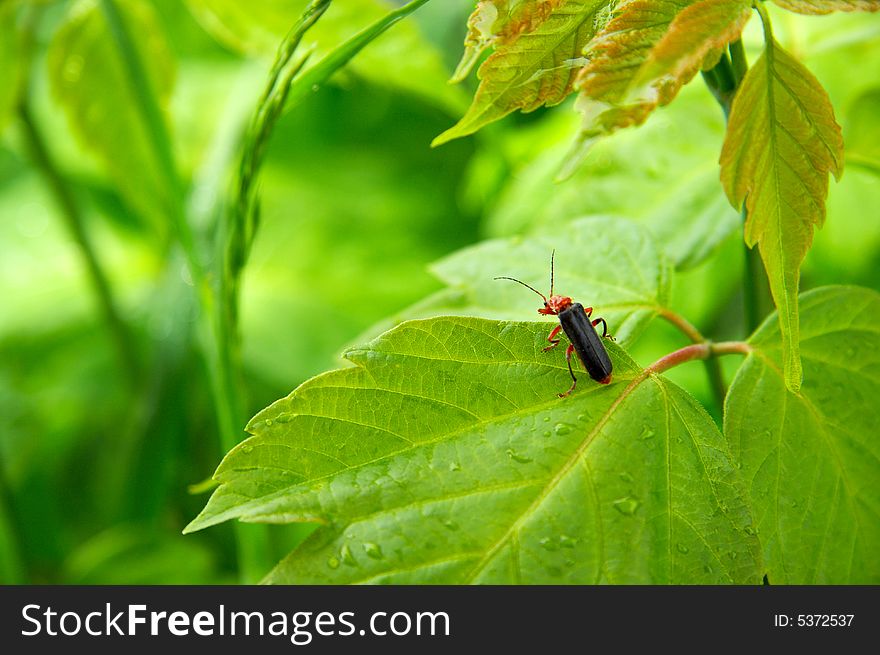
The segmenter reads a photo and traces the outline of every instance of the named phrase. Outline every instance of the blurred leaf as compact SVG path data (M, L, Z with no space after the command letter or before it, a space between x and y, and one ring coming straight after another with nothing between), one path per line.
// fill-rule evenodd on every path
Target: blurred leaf
M740 369L728 394L725 415L725 435L748 483L771 584L877 584L880 579L880 562L875 555L880 547L880 495L876 484L880 474L880 442L877 438L880 416L876 400L880 394L880 297L876 292L856 287L823 287L801 296L801 350L806 378L799 394L787 390L782 368L784 359L780 347L780 329L776 314L761 326L750 341L755 349Z
M587 47L588 62L578 75L576 86L580 93L576 107L584 115L580 139L587 146L598 136L626 126L641 124L654 109L672 101L683 84L687 83L700 69L714 66L728 43L738 38L751 13L751 2L747 0L674 0L670 3L653 0L625 0L616 7L614 17Z
M103 162L108 174L135 209L155 220L160 229L164 229L163 199L169 197L165 185L166 177L155 158L141 117L129 93L130 85L124 64L115 45L103 12L94 0L80 0L72 8L66 20L50 43L48 53L49 81L55 96L62 105L74 130L83 146L95 152ZM133 38L153 91L163 109L168 104L174 80L174 62L151 4L136 0L118 6Z
M585 214L613 213L638 221L647 226L679 269L693 268L707 258L725 238L742 226L739 214L731 208L718 181L717 154L723 140L724 120L716 104L702 87L686 88L676 102L657 113L641 129L620 132L596 144L585 162L564 182L555 182L559 163L568 147L569 120L557 130L564 144L541 151L513 174L489 216L489 228L493 234L505 235L537 230L548 233L558 230L562 224ZM539 138L525 132L522 139L532 142Z
M0 71L2 71L2 83L0 83L0 132L1 134L16 108L21 87L24 63L24 53L21 38L17 28L17 2L7 2L0 3Z
M843 163L843 140L827 94L810 72L780 47L768 33L765 52L749 70L733 102L727 136L721 155L722 181L731 203L738 208L745 204L748 215L745 228L745 242L750 247L758 244L776 305L782 318L781 331L783 340L785 377L788 388L795 391L800 387L802 374L799 352L797 296L801 263L811 245L814 226L824 223L829 171L839 178Z
M451 109L457 109L462 105L460 93L446 85L447 71L439 54L423 36L413 21L403 21L370 45L349 64L351 70L375 83L394 86L417 94ZM205 28L220 41L237 50L247 53L274 56L281 41L308 5L308 0L257 0L243 5L237 0L186 0L193 13ZM308 33L303 42L303 46L313 45L317 51L309 63L314 64L345 41L392 11L397 6L386 0L345 0L332 3L326 13Z
M559 104L571 91L578 69L584 62L580 54L601 25L610 0L539 0L524 4L510 17L510 23L494 27L502 30L506 37L495 41L495 51L481 66L478 73L481 82L470 107L457 124L437 137L433 142L434 146L468 135L516 110L530 112L540 107Z
M131 525L111 528L81 545L70 557L65 565L65 583L85 585L208 584L220 582L216 572L213 554L198 542L175 535L167 535L153 529Z
M847 12L860 11L874 12L880 10L880 0L773 0L775 4L790 11L810 15L817 15L828 14L837 11L843 11Z
M847 114L846 131L846 158L853 163L880 175L880 89L875 88L864 93L855 102Z
M614 382L606 387L586 381L569 399L559 400L554 394L567 386L568 371L560 357L544 352L546 325L448 317L406 323L367 345L346 354L357 366L318 376L256 416L247 427L254 436L229 453L215 475L222 485L188 531L231 519L277 522L316 521L324 524L307 542L279 565L267 580L279 583L460 583L713 582L755 583L760 579L759 549L739 481L722 438L709 416L684 392L662 378L644 373L613 343L609 348L616 367Z
M498 276L516 277L547 295L550 284L550 253L555 249L555 292L572 297L586 306L593 306L597 314L608 321L610 331L623 343L633 340L668 302L671 272L669 264L644 228L623 219L611 217L589 217L526 239L519 238L487 241L455 253L433 265L432 272L449 286L449 292L440 292L437 303L426 302L419 308L427 314L447 313L509 319L537 316L537 309L543 306L541 299L526 289L511 282L493 280Z

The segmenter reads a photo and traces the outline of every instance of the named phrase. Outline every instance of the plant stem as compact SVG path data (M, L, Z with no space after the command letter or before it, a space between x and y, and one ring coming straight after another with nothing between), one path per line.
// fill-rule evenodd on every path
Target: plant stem
M211 278L200 254L195 236L189 224L184 207L184 187L178 174L165 121L130 33L114 0L102 0L101 5L111 33L124 65L134 102L161 170L165 173L169 196L164 200L176 234L185 254L188 266L200 303L202 344L220 439L220 445L224 452L231 450L243 437L244 413L241 393L238 383L240 377L231 331L226 323L226 312L223 302L210 283ZM266 527L236 524L235 528L240 574L244 582L255 582L264 575L269 565Z
M649 366L644 370L649 374L658 374L689 361L700 359L704 360L727 354L738 354L747 355L751 353L752 349L748 343L739 341L716 342L706 342L687 346L664 356Z
M760 325L763 320L774 308L768 279L760 253L758 248L750 248L744 244L744 295L745 317L747 331L750 335ZM743 212L744 222L746 217L746 211L744 207Z
M713 357L707 357L704 362L707 376L711 388L719 407L723 408L726 391L726 387L719 361ZM709 341L700 333L698 329L682 316L664 307L658 314L663 318L675 326L696 344L705 344Z
M729 50L731 61L733 74L736 87L740 85L748 69L748 64L744 46L741 39L737 40L729 44Z
M716 66L702 75L709 89L723 110L725 119L729 119L734 98L748 71L748 64L742 40L738 39L728 44L729 55L724 53ZM744 242L743 302L746 333L752 333L767 314L773 310L772 297L769 290L769 284L758 249L749 248ZM756 2L755 8L762 20L767 38L772 38L772 33L766 11L761 2ZM743 226L748 221L747 209L743 206L742 211Z
M85 266L92 287L117 350L125 374L134 388L138 385L141 368L134 339L121 316L109 282L87 231L83 214L73 194L52 158L31 113L27 100L23 98L17 112L23 127L26 144L34 162L46 181L53 195L70 234L77 246Z

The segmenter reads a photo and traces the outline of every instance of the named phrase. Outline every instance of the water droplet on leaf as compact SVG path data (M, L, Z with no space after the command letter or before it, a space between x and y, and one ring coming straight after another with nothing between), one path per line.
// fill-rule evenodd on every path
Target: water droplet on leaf
M618 499L613 502L613 506L621 513L628 516L633 515L641 504L638 499L629 496Z
M342 563L351 566L356 566L358 565L357 561L354 557L348 544L344 544L341 548L340 554Z
M568 434L572 432L573 428L570 424L564 423L559 423L554 427L555 433L559 436L563 436Z
M363 544L363 548L367 556L373 559L383 559L383 554L380 545L370 542L366 542Z
M337 569L340 565L340 561L335 557L330 557L327 562L327 565L332 569Z
M680 543L676 545L677 551L683 554L687 554L690 550L684 545Z
M533 461L532 459L526 456L518 454L511 449L507 449L506 454L514 461L518 463L529 463Z

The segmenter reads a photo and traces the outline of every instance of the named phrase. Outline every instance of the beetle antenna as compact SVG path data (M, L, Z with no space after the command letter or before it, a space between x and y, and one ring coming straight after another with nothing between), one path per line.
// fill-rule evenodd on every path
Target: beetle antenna
M555 249L553 249L551 253L551 276L550 295L552 298L554 290L554 269Z
M494 280L508 280L513 281L526 287L534 292L541 297L546 304L548 302L546 296L538 291L534 288L527 284L517 279L510 277L495 277Z

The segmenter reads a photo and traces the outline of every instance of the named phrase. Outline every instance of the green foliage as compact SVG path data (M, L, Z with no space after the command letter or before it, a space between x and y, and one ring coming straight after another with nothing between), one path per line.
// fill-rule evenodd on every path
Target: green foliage
M463 250L432 265L432 272L448 286L411 309L407 317L453 314L511 319L535 317L537 308L544 306L540 298L520 285L492 279L501 275L515 277L548 295L550 286L550 253L555 249L555 293L585 299L614 326L616 339L625 344L635 339L655 316L665 309L669 299L671 267L646 230L626 220L612 217L589 217L525 240L519 238L488 241Z
M167 176L151 147L148 130L141 120L127 70L114 45L106 15L96 0L80 0L72 6L67 19L51 42L48 54L49 78L53 92L67 114L70 124L83 146L94 152L101 160L116 185L136 210L154 221L160 231L164 228L163 203L168 199ZM119 4L125 24L135 40L138 55L144 64L152 92L161 107L167 108L174 81L174 62L152 6L139 0Z
M722 241L741 228L741 218L731 207L717 181L717 155L724 138L724 121L713 101L702 89L690 87L685 89L680 98L640 129L619 132L594 146L589 156L564 184L555 182L559 164L567 148L565 144L534 153L511 175L490 212L488 223L491 234L508 235L534 232L551 235L568 221L585 215L609 213L637 220L648 228L678 269L693 268L707 259ZM548 134L546 126L536 131L521 130L523 142L541 139L552 141L558 133L564 141L570 133L571 120L557 121L558 129Z
M801 296L801 354L804 361L805 383L798 394L787 389L782 369L784 358L779 346L780 324L773 316L749 340L755 349L737 374L725 406L725 435L748 485L769 579L778 584L876 584L880 579L880 567L875 554L880 543L879 502L877 486L880 446L876 437L880 419L876 402L880 389L880 294L855 287L824 287Z
M386 38L373 43L352 63L351 70L378 84L388 84L417 94L443 106L458 109L462 106L461 96L445 84L446 70L437 51L422 37L415 23L408 22L401 25ZM207 30L223 43L242 52L274 57L281 41L309 4L309 0L262 0L244 5L237 0L186 0L194 15ZM309 33L305 46L314 50L313 61L318 60L335 49L338 45L388 14L397 5L387 0L346 0L332 3L323 18Z
M732 205L746 207L745 242L750 247L758 245L781 320L786 386L794 392L800 387L802 375L800 359L797 297L801 264L812 242L814 225L821 227L824 221L829 172L839 178L843 167L843 139L828 97L816 79L800 64L780 47L768 31L765 53L749 70L734 101L727 137L721 154L722 180Z
M774 0L775 4L794 12L811 15L819 15L831 13L837 11L865 11L874 12L880 10L880 3L876 0Z
M407 322L366 346L346 353L356 366L317 377L255 417L248 428L255 435L230 453L215 474L221 486L190 530L235 517L250 521L315 521L324 524L304 546L275 569L268 579L274 582L496 583L597 582L640 583L713 582L756 583L760 578L757 544L742 488L721 436L708 415L681 389L638 368L618 347L610 346L615 366L614 383L607 387L593 384L563 401L554 392L567 386L567 370L559 355L541 352L547 333L544 325L489 321L463 317Z
M872 554L878 550L877 329L880 245L877 133L880 47L874 1L790 0L768 46L742 0L585 2L581 0L314 0L255 0L246 6L221 0L37 3L0 0L0 121L7 121L0 148L0 424L0 582L181 583L278 582L600 582L873 583L880 579ZM814 184L814 200L794 221L785 201L748 214L745 237L772 234L773 217L786 217L783 245L796 250L801 297L799 342L805 377L796 393L784 384L791 315L772 316L759 277L744 277L743 219L725 196L716 165L726 135L725 181L737 208L789 164L799 172L775 188L794 206L807 201L794 182ZM593 306L619 340L607 346L616 369L610 386L597 385L574 363L580 382L571 397L556 398L570 383L562 345L543 353L555 319L536 315L541 300L524 287L492 277L511 275L547 293L552 249L556 249L556 291ZM479 135L431 150L430 140L465 112L464 132L518 110ZM771 138L735 141L749 123L775 126L777 145L789 129L801 150L775 148ZM577 167L570 138L585 127L603 135ZM755 162L748 186L726 179L733 162ZM805 258L803 245L827 203L827 222ZM826 177L846 160L847 176L829 189ZM783 10L768 3L757 5L765 24ZM847 151L841 154L830 105L843 127ZM291 27L317 19L300 44ZM599 123L585 125L574 107L587 107ZM477 93L470 114L460 100L469 88ZM821 156L821 136L834 145L830 160ZM478 66L480 84L462 79ZM700 70L704 83L683 86Z
M529 113L540 107L558 104L572 91L577 70L584 63L579 54L596 34L596 29L609 5L608 0L539 0L535 2L523 2L504 20L496 20L493 25L495 51L479 69L480 85L471 106L459 122L434 140L435 146L472 133L484 126L518 109Z
M0 132L1 134L16 108L21 87L23 55L23 44L16 25L17 4L13 2L0 3L0 69L3 73L3 79L0 85Z

